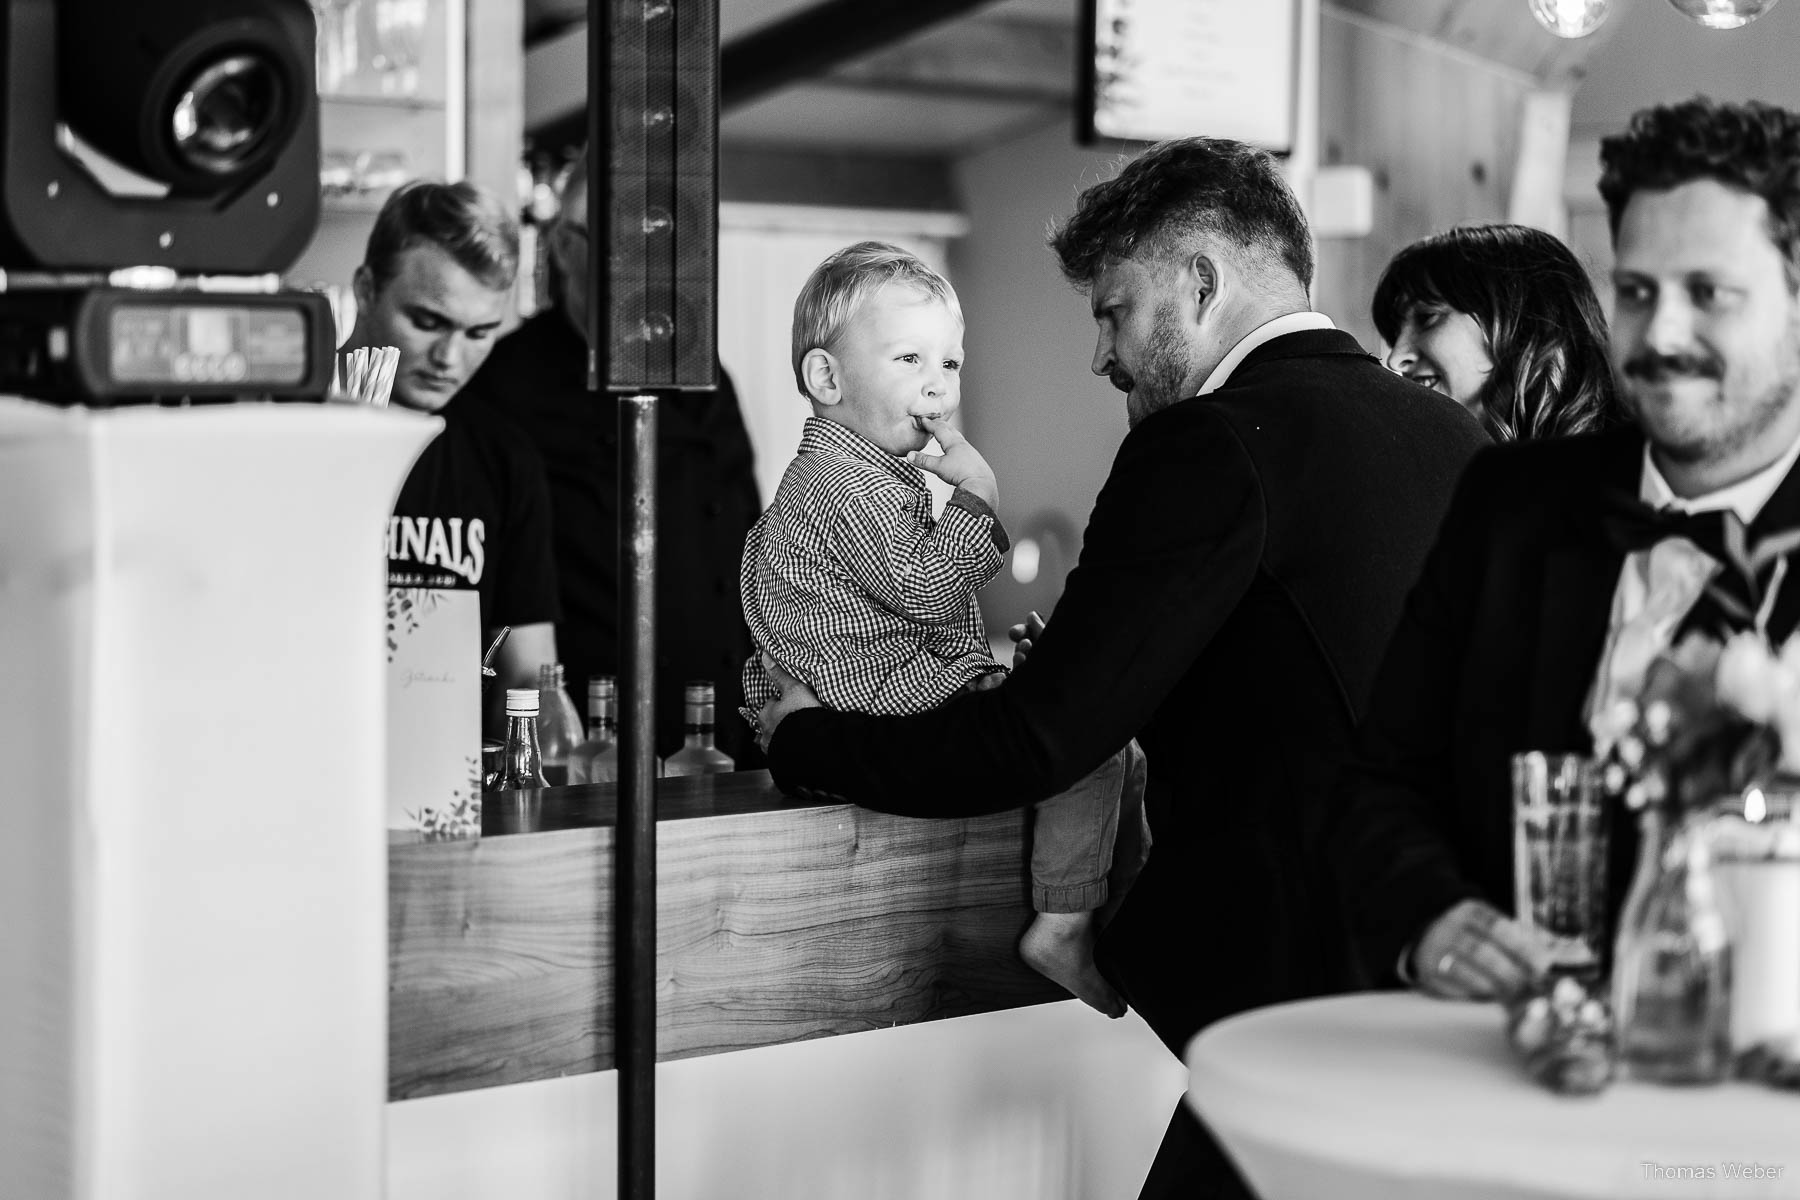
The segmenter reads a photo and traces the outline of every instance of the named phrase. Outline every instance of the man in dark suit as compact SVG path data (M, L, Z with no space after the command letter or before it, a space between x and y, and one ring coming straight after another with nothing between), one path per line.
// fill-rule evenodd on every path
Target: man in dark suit
M1509 996L1543 969L1543 952L1507 916L1513 892L1509 756L1524 750L1589 752L1598 719L1641 686L1647 664L1684 627L1717 625L1705 585L1730 579L1702 546L1709 536L1660 537L1649 508L1737 514L1756 540L1800 525L1800 402L1800 116L1760 104L1717 104L1699 99L1637 113L1628 131L1602 143L1602 182L1616 248L1613 356L1636 428L1594 437L1508 447L1480 457L1466 476L1386 660L1361 736L1360 762L1345 774L1336 846L1364 966L1379 978L1403 978L1436 995L1481 999ZM1615 896L1628 884L1636 831L1619 819L1611 862ZM1800 618L1800 587L1782 591L1767 629L1784 638Z
M1237 142L1196 138L1157 146L1082 196L1076 213L1052 239L1066 276L1089 295L1099 334L1092 369L1126 393L1130 429L1095 505L1079 559L1047 628L1031 630L1029 656L1003 685L913 717L870 717L824 711L797 685L760 715L776 781L787 790L839 795L884 812L953 817L1026 805L1066 787L1137 736L1149 760L1147 805L1155 842L1148 862L1103 935L1096 955L1109 978L1177 1055L1204 1024L1254 1006L1353 987L1345 933L1323 881L1325 797L1349 746L1381 653L1463 465L1487 439L1464 410L1391 374L1308 304L1313 257L1305 218L1270 157ZM1241 1195L1241 1184L1186 1112L1179 1109L1144 1194Z

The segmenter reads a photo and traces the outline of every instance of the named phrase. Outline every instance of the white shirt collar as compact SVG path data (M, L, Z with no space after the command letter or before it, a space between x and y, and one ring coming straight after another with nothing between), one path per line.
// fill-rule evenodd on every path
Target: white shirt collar
M1302 311L1279 316L1253 329L1235 344L1202 385L1197 394L1204 395L1215 391L1225 383L1236 368L1253 350L1276 337L1303 330L1334 329L1335 325L1327 315L1313 311Z
M1687 498L1677 497L1653 462L1648 442L1645 447L1640 482L1640 498L1655 507L1673 507L1681 511L1701 511L1731 508L1747 526L1755 519L1800 457L1800 438L1797 438L1776 462L1738 483L1699 497Z

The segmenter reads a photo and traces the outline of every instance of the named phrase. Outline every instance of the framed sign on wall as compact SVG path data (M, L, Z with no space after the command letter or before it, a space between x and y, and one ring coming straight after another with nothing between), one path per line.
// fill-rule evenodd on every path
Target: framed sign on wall
M1301 0L1083 0L1080 96L1077 103L1078 139L1083 145L1110 140L1146 142L1197 135L1236 138L1285 157L1295 144L1300 57Z

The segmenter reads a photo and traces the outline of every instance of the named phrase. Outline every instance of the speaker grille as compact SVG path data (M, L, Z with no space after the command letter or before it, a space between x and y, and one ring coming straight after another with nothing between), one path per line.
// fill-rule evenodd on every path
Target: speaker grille
M609 324L604 375L610 390L707 389L716 386L717 269L717 0L617 0L610 8L605 156L610 220L606 224L606 308Z

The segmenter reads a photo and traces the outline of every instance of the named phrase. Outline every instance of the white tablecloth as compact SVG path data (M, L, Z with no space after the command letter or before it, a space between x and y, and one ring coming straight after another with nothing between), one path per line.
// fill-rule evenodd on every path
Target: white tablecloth
M1528 1080L1506 1045L1501 1010L1495 1006L1438 1002L1414 995L1380 992L1280 1005L1231 1018L1206 1029L1188 1046L1189 1102L1209 1124L1264 1200L1537 1200L1548 1198L1683 1200L1694 1197L1800 1198L1800 1094L1747 1084L1675 1089L1622 1080L1596 1097L1558 1097ZM1766 1168L1762 1177L1732 1176L1731 1168Z

